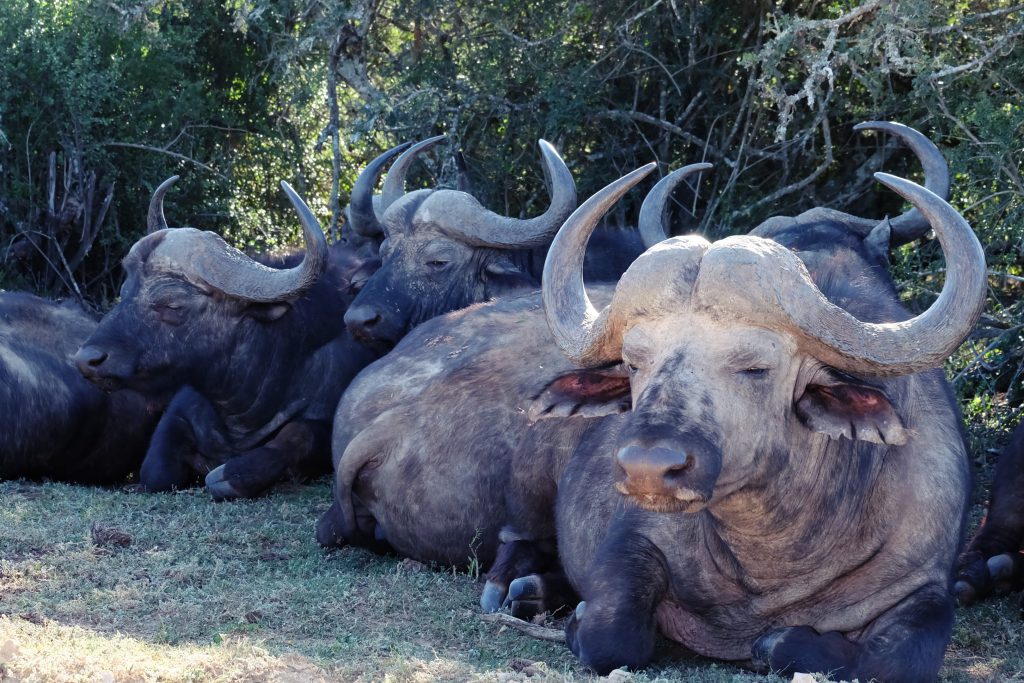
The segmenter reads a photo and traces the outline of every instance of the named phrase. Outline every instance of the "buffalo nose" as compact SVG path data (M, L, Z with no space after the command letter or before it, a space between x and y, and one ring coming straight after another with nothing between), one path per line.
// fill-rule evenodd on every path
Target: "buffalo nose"
M618 462L630 480L640 484L649 484L672 487L677 485L685 472L693 466L693 459L689 454L675 450L662 447L653 447L649 448L636 445L629 445L620 449L616 456Z
M354 332L366 332L370 330L379 323L381 319L381 315L375 307L368 305L358 305L348 309L344 317L344 321L347 327Z
M78 350L74 357L74 361L80 372L86 376L92 376L97 368L103 364L108 358L108 353L96 347L88 346L84 346Z

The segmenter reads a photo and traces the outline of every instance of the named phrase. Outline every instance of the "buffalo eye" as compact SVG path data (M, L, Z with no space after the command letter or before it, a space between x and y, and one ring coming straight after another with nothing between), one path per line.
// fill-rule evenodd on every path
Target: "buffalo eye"
M185 313L180 303L173 303L160 304L155 307L159 317L162 322L172 325L179 325L185 321Z
M427 265L431 268L435 270L440 270L444 268L450 261L439 259L434 259L427 262Z
M767 368L759 367L750 367L742 370L737 373L744 377L753 379L766 377L769 371Z

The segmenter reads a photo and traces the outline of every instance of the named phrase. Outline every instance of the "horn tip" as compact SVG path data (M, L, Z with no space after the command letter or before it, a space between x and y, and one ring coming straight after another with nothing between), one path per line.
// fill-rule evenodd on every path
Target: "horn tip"
M169 177L159 184L155 192L163 190L165 191L178 180L181 178L176 174Z
M908 199L910 194L935 194L926 188L908 179L883 172L876 172L872 175L879 183Z

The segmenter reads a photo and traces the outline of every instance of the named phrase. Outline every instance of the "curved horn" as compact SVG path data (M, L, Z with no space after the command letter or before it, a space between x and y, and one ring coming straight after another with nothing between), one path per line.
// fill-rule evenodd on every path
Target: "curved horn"
M987 278L984 251L973 231L964 218L941 197L911 181L883 173L874 173L876 179L905 198L918 209L937 236L947 262L946 278L938 299L924 312L908 321L879 324L862 323L849 316L837 316L826 310L822 316L823 340L845 357L846 362L835 363L841 369L879 374L906 374L938 366L960 345L973 328L984 308L987 291Z
M946 201L914 182L877 172L876 179L911 202L926 218L937 235L947 261L947 276L938 299L923 313L907 321L880 323L864 323L830 302L814 284L800 260L792 252L768 239L749 243L750 237L728 238L714 244L702 261L696 294L706 308L722 310L760 324L774 319L788 329L797 328L814 356L833 367L850 372L878 376L903 375L939 366L970 332L984 308L987 286L984 251L967 222Z
M381 212L386 211L388 207L405 194L405 182L408 169L419 154L431 148L446 139L446 135L439 135L422 141L408 148L393 164L386 175L382 191Z
M668 198L677 186L690 175L707 171L714 167L709 163L699 163L685 166L671 173L660 180L650 191L645 198L640 209L638 224L639 231L645 250L670 237L665 227L665 220Z
M282 181L281 185L299 215L306 247L306 251L302 261L294 268L282 270L265 267L225 244L223 249L205 254L194 263L195 272L205 282L230 296L247 301L267 303L294 299L313 286L325 270L328 258L328 248L324 234L312 211L287 182Z
M475 245L495 248L522 249L546 244L576 207L576 189L572 174L554 147L545 140L538 140L544 158L546 175L551 180L551 200L548 208L542 215L529 219L513 219L487 210L472 196L464 193L452 192L427 198L421 209L421 215L427 213L443 229Z
M548 252L542 276L542 293L546 317L556 342L563 353L573 361L584 366L593 366L616 360L620 351L609 343L614 332L607 323L607 307L599 313L588 298L582 276L583 261L587 242L600 219L625 193L657 168L655 163L650 163L613 182L592 196L569 217L556 236Z
M162 229L167 229L168 227L163 210L163 199L168 189L179 179L179 175L173 175L164 181L157 187L152 196L148 211L147 222L147 234L155 232Z
M454 161L458 175L457 182L457 189L468 194L472 194L472 184L469 177L466 161L462 150L458 150L454 155Z
M928 138L917 130L896 122L870 121L855 125L853 130L858 131L872 130L886 132L898 138L913 151L920 161L924 170L924 187L945 201L949 196L950 184L948 164L935 144ZM891 245L896 246L910 242L924 235L931 227L926 218L915 208L890 220L892 230ZM868 219L859 219L869 230L877 225L879 221Z
M356 180L352 188L348 210L352 229L358 234L365 237L375 237L383 233L383 228L373 205L374 190L385 167L389 161L413 143L405 142L384 152L375 158L365 167Z

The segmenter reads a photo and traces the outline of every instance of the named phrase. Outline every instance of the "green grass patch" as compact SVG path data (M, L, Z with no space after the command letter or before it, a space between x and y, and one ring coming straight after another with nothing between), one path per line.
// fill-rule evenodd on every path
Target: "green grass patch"
M285 485L264 499L215 505L202 489L167 495L50 484L0 482L0 680L45 681L379 681L583 681L595 679L562 645L538 641L478 619L479 582L467 574L422 566L353 549L325 552L314 543L313 524L329 502L328 484ZM947 681L1023 680L1024 650L1016 597L1010 596L962 611L942 676ZM770 680L724 663L697 658L664 643L653 665L633 678L638 681L739 682Z

